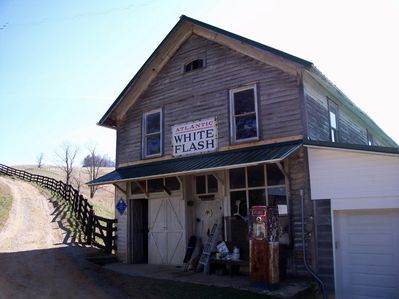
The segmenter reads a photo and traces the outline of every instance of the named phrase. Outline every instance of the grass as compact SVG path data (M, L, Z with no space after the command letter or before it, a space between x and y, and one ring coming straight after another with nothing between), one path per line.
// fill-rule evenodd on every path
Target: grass
M9 186L3 185L5 184L0 183L0 230L1 230L8 218L10 210L11 210L12 202L12 198L11 193L8 187Z
M86 168L78 167L74 167L73 173L73 177L78 178L81 184L80 192L84 197L88 199L93 206L95 214L99 216L112 219L115 218L114 205L114 193L115 191L112 185L101 186L96 192L93 198L90 198L90 189L85 183L89 181L88 173ZM24 170L30 173L49 177L54 179L59 180L65 181L65 175L59 167L53 166L44 166L40 169L35 166L31 165L24 165L20 166L13 166L18 169ZM109 167L105 168L100 168L100 176L112 171L114 168ZM76 183L76 179L71 184L77 189Z

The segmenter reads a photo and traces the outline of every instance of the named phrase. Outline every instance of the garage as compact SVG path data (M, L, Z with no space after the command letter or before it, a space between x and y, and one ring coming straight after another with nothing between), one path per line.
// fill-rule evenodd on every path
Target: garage
M337 278L337 298L399 298L399 209L385 210L387 209L374 209L372 210L362 210L336 211L334 215L335 249Z
M368 298L399 298L399 153L397 149L370 146L324 144L319 142L308 145L309 170L311 189L311 198L316 208L322 203L327 201L329 210L322 215L315 213L315 223L323 223L323 228L316 231L317 238L322 240L329 236L331 241L330 248L324 247L317 249L319 261L329 256L333 257L331 264L333 276L334 293L337 299Z

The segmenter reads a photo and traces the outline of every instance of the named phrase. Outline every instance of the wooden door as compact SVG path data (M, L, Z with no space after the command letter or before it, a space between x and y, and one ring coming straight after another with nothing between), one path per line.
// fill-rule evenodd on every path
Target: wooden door
M185 213L183 200L179 198L169 198L165 199L153 199L149 200L149 213L148 254L148 264L156 264L179 265L183 262L185 246L184 229Z
M132 234L131 241L131 259L132 263L148 263L148 199L135 199L131 200L130 217L130 225Z

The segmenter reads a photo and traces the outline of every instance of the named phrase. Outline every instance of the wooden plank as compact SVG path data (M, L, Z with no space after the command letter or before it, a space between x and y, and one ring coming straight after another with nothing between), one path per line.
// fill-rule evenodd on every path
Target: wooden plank
M165 146L165 155L170 157L171 147L167 145L171 139L171 133L168 129L174 124L202 118L209 117L210 113L217 117L219 122L219 148L230 146L229 120L228 109L229 102L228 95L228 90L252 82L256 82L258 87L259 105L259 117L261 121L261 136L268 140L283 137L288 137L302 135L303 127L299 99L300 92L296 76L289 75L269 65L261 63L247 56L242 55L232 50L194 35L189 38L170 61L159 73L132 108L128 110L124 118L119 123L117 135L117 151L118 166L133 163L141 160L141 123L142 113L160 107L164 107L165 130L164 134ZM202 51L206 53L207 67L192 74L184 74L181 70L182 66L189 56Z

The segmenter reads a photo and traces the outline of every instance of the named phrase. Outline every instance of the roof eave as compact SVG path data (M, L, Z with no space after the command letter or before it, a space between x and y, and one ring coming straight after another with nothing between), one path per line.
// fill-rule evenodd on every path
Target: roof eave
M116 112L117 108L122 102L136 82L138 82L143 74L167 43L172 36L185 24L187 24L189 29L190 34L194 31L192 26L196 26L222 35L232 40L236 40L244 44L256 49L265 51L278 58L285 59L287 63L293 63L298 68L304 67L305 68L312 68L313 63L295 56L271 47L265 45L233 33L194 19L188 17L183 14L180 19L142 66L136 74L130 81L119 95L117 98L102 117L98 123L99 126L111 127L107 123L110 119L116 123L117 119Z
M374 130L379 133L379 137L380 137L385 141L393 146L398 146L398 144L383 131L367 114L363 111L341 90L320 71L317 67L313 65L312 67L306 70L310 76L318 82L333 94L337 99L341 101L344 106L355 115L363 120L368 126Z

